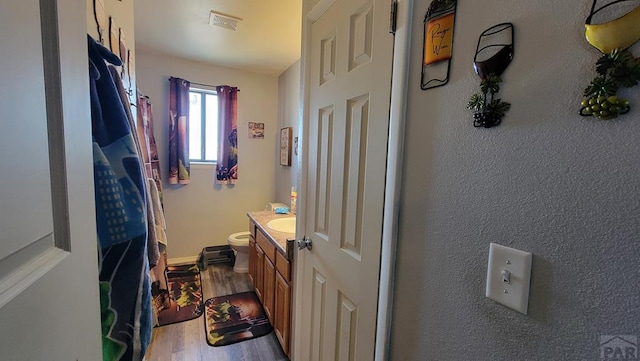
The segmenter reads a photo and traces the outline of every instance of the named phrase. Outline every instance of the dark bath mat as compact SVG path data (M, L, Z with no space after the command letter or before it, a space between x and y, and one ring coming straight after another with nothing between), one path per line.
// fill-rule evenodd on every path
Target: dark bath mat
M193 263L188 265L168 266L166 270L169 292L157 296L156 304L167 304L166 298L169 298L168 307L161 309L158 313L158 321L160 326L181 322L193 319L201 316L202 312L202 292L199 267Z
M266 335L272 331L272 327L255 292L244 292L226 296L215 297L207 300L204 305L205 311L205 328L207 343L212 346L222 346L231 344Z

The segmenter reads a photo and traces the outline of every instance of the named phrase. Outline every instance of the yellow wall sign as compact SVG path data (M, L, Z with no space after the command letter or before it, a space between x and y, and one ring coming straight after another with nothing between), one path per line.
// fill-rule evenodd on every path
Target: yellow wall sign
M453 34L455 13L451 13L451 14L435 19L428 21L425 25L425 28L424 60L423 58L424 65L432 64L444 60L451 59L452 53Z

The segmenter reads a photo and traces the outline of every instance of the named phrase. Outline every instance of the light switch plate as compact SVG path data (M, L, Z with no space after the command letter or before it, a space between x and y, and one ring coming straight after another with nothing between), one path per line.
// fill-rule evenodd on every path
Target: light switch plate
M486 297L524 314L528 313L528 305L532 259L531 253L518 250L493 243L490 246L488 267L487 274ZM508 282L505 282L505 275L508 275Z

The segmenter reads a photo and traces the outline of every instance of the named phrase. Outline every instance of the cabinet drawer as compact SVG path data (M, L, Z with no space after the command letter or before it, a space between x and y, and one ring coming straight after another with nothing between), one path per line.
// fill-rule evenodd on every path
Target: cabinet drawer
M256 232L256 240L257 244L261 247L266 257L267 257L271 260L272 264L276 264L275 254L276 256L276 251L275 247L263 233L259 229Z
M276 252L276 268L278 271L282 276L286 282L290 283L291 281L291 268L290 263L280 252Z

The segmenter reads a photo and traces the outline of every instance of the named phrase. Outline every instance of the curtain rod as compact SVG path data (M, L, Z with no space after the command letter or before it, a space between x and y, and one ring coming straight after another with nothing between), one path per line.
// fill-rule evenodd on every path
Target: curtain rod
M200 83L194 82L189 81L190 84L204 86L208 87L217 88L217 86L216 85L212 85ZM239 93L240 91L240 89L236 88ZM170 77L169 80L170 81L173 77Z
M213 85L198 83L194 82L190 82L190 84L204 86L215 88L218 86ZM237 89L238 92L240 92L240 89Z

